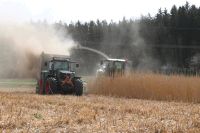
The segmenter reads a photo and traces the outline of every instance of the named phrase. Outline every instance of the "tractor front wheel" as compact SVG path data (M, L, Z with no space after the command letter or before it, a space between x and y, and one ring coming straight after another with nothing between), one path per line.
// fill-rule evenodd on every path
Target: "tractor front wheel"
M83 93L83 84L81 80L77 79L74 81L75 95L77 96L81 96Z

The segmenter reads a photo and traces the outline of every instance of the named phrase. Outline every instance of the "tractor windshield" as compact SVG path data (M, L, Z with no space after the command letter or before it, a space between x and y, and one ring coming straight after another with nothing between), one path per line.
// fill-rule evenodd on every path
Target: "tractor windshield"
M69 62L67 61L54 61L54 70L58 70L56 69L63 70L69 70Z

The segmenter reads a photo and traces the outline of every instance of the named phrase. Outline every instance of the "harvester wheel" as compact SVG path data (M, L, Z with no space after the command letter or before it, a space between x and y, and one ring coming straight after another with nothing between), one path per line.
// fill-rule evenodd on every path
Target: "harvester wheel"
M81 96L83 93L83 82L82 84L81 80L77 79L74 81L75 95L77 96Z

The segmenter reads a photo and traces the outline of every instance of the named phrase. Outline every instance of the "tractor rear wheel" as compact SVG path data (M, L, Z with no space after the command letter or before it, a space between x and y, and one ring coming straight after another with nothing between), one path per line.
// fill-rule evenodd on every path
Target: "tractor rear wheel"
M74 82L75 94L77 96L81 96L83 93L83 84L81 80L80 79L76 79Z
M44 94L43 83L44 82L40 79L38 82L39 92L39 94Z
M45 94L50 94L50 89L51 91L50 84L50 83L47 79L45 86Z
M45 94L53 94L54 93L53 90L53 84L52 86L53 82L49 79L46 81L45 88Z
M58 91L57 88L58 90L56 79L54 77L50 77L48 78L47 79L45 85L45 94L54 94L58 92Z

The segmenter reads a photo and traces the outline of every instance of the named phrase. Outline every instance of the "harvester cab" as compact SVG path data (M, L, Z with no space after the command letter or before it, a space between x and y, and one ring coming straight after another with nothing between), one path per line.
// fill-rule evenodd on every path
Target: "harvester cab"
M97 75L101 75L112 76L114 77L116 75L124 75L127 68L127 62L128 64L127 60L123 59L107 59L105 60L101 60L99 69L97 71Z
M73 61L68 57L63 55L56 55L46 54L42 53L41 58L41 70L39 75L38 82L36 89L36 93L43 94L69 94L82 95L83 91L83 83L80 77L76 75L75 68L73 67L79 67L79 63L78 65L77 62Z

